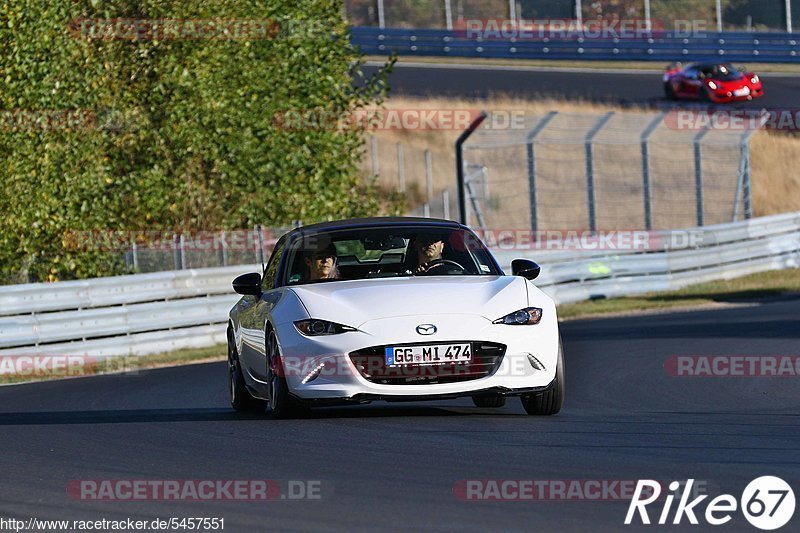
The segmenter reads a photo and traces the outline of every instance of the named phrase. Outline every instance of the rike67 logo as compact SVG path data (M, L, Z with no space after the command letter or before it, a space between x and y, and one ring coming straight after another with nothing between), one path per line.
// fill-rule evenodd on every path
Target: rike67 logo
M731 521L738 508L752 526L762 530L775 530L787 524L793 516L795 508L795 495L790 485L780 478L772 476L762 476L750 482L744 490L739 501L731 494L722 494L707 502L704 513L700 512L701 504L709 495L700 495L690 501L694 479L689 479L681 491L682 483L674 481L669 484L669 492L663 500L663 506L656 523L660 525L668 524L672 514L671 524L678 525L685 518L690 524L698 525L698 514L710 525L722 525ZM651 521L647 506L657 501L661 504L662 485L656 480L639 480L625 519L626 526L632 524L637 514L642 524L649 525ZM679 501L673 513L672 506L677 495Z

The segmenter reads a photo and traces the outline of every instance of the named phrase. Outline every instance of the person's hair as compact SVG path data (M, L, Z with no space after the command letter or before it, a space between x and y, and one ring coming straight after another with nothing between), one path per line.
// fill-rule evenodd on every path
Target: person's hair
M319 257L333 257L333 264L330 272L329 279L340 279L341 277L338 267L338 254L334 244L330 243L327 247L309 251L306 254L306 258L312 261ZM311 278L311 265L307 265L308 272L307 277Z

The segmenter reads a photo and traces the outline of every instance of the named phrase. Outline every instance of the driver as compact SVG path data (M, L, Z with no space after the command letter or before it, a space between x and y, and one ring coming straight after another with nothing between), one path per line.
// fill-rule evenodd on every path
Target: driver
M418 234L414 240L414 244L417 254L417 262L418 266L414 273L419 274L445 275L448 274L463 273L464 269L458 264L443 258L444 242L442 235L432 234Z
M314 281L325 279L339 279L339 273L336 265L337 253L335 246L332 242L324 247L313 251L304 259L309 272L308 281Z

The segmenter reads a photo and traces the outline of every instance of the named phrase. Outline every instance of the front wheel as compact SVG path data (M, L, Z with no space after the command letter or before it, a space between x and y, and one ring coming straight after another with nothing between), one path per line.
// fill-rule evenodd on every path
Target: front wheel
M252 396L246 388L241 368L240 360L230 331L228 337L228 379L230 399L231 406L238 411L246 411L258 408L263 407L263 404Z
M561 410L564 399L564 385L565 381L564 372L564 362L563 347L559 339L559 349L557 361L556 376L554 382L553 387L547 391L541 393L521 395L522 404L526 412L530 415L547 416L556 414Z
M274 331L270 331L267 338L266 348L267 356L267 368L269 392L269 404L274 417L280 419L292 418L297 416L302 412L302 407L290 396L287 382L283 370L283 366L281 362L280 351L276 335Z
M665 98L668 100L675 100L676 96L672 85L670 82L665 82L664 85L664 90Z

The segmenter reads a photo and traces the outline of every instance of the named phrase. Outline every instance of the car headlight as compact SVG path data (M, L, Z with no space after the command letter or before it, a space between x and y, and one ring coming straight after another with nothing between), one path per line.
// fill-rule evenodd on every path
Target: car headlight
M351 327L327 321L315 319L307 319L293 322L296 328L301 334L308 336L317 336L334 335L352 331L356 331L356 329Z
M712 90L716 90L718 87L718 86L714 81L710 81L709 80L708 85Z
M750 79L751 83L755 84L759 83L760 79L758 75L755 75Z
M501 318L494 321L493 324L518 325L534 325L539 323L542 317L543 310L541 308L529 307L509 314Z

